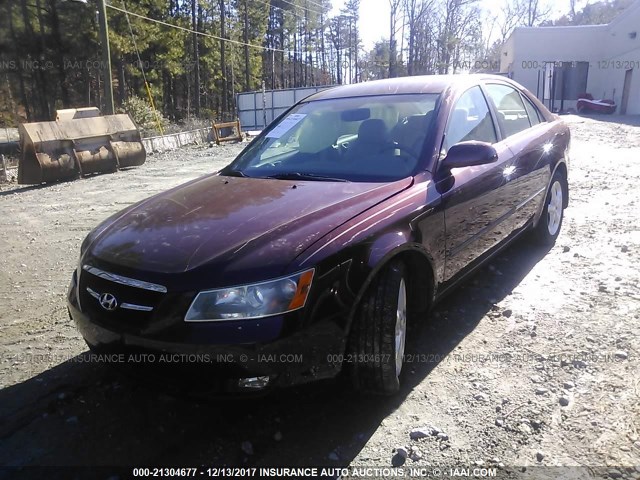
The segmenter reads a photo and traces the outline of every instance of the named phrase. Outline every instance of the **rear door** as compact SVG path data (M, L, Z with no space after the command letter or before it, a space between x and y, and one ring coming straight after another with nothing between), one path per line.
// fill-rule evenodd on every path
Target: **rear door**
M510 85L501 83L487 83L484 88L490 101L497 112L498 126L505 143L513 154L514 160L509 174L513 187L510 191L513 213L510 217L507 227L512 231L525 225L535 214L543 199L550 179L552 159L559 153L554 150L554 134L550 125L526 95Z
M465 267L502 240L510 233L505 227L505 223L512 210L511 178L503 173L511 171L512 164L512 152L501 139L485 97L479 86L474 86L463 93L455 103L450 113L443 140L441 158L445 157L447 149L458 142L474 140L492 143L498 154L498 160L491 164L453 169L449 172L438 171L438 184L442 197L445 214L446 242L446 256L445 281L453 278Z

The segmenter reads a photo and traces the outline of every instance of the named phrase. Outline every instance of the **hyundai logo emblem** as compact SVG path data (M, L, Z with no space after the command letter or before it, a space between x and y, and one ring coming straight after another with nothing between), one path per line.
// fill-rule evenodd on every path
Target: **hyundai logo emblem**
M109 293L105 293L99 296L99 302L102 308L108 311L114 311L118 306L118 302L115 296Z

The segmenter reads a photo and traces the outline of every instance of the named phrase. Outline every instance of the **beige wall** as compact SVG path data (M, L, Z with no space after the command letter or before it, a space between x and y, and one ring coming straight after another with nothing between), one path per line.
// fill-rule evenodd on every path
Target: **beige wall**
M511 73L513 78L534 93L541 95L542 88L538 89L538 71L543 71L545 62L573 62L583 61L590 62L586 90L596 98L613 98L620 105L626 69L633 68L630 98L627 109L627 114L640 114L640 0L638 0L610 24L593 26L557 27L517 27L502 47L500 69L501 73ZM564 101L564 109L575 107L575 101ZM630 36L631 32L636 32L635 39ZM559 107L557 100L555 106Z
M640 114L640 0L632 5L629 9L611 23L605 38L605 42L609 55L604 62L600 62L601 69L593 74L594 88L606 89L608 95L615 100L617 104L621 105L625 74L627 69L633 68L630 93L627 109L627 114ZM631 38L633 32L635 32L635 38Z
M595 97L599 97L612 98L619 106L621 103L625 76L627 68L634 66L632 74L630 95L627 108L627 114L640 114L640 67L640 48L600 62L603 68L594 67L590 69L588 85L589 90Z

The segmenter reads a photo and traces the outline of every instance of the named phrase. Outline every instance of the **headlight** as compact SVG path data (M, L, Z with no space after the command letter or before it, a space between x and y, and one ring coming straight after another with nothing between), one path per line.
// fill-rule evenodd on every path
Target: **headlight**
M290 276L254 284L204 291L200 292L193 301L185 317L185 321L191 322L206 321L220 321L240 319L256 318L285 313L304 307L314 274L314 268Z

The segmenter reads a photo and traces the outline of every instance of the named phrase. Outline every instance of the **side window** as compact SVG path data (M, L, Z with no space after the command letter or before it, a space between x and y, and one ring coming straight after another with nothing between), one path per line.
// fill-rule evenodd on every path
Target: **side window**
M532 124L529 119L529 115L519 92L513 88L507 85L495 84L489 84L485 86L488 94L494 103L498 112L498 121L505 138L529 128Z
M525 106L531 125L532 126L536 125L544 121L539 111L531 101L527 97L523 95L524 102Z
M497 142L497 137L494 124L489 111L488 105L480 87L476 86L466 91L458 100L453 109L446 128L445 137L445 151L453 145L460 142L473 140L493 143Z

